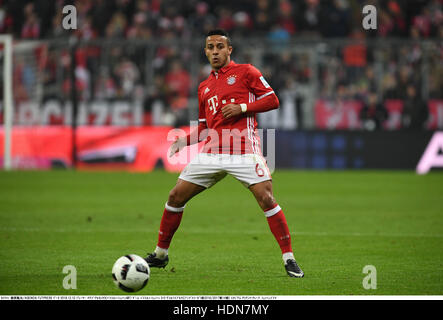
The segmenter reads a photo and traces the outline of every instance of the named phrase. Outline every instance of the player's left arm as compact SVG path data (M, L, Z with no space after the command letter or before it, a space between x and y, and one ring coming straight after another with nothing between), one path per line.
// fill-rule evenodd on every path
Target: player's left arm
M207 127L206 120L205 107L203 101L201 97L201 84L198 89L199 114L199 118L198 119L199 123L198 127L186 136L182 137L177 137L175 141L172 144L170 148L169 155L171 157L185 147L199 142L204 140L207 136Z
M276 95L259 70L252 66L250 66L246 75L246 84L251 91L257 97L255 101L247 103L237 104L229 104L224 106L221 110L225 118L230 118L245 113L257 113L270 111L279 107L279 101Z

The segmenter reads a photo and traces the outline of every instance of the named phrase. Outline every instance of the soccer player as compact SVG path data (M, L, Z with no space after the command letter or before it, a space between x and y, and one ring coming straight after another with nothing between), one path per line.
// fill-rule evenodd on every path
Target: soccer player
M297 264L292 250L290 234L285 216L273 195L271 175L260 149L260 141L257 131L256 113L263 112L278 108L279 104L278 98L259 70L249 64L236 64L230 57L233 49L229 35L223 30L218 29L208 32L204 50L212 69L208 78L198 86L199 114L199 127L185 137L177 138L170 148L170 156L180 151L183 147L206 140L203 150L187 165L181 173L174 188L170 192L161 221L157 245L154 252L148 255L146 259L150 267L165 267L169 262L168 251L173 236L180 224L186 203L195 196L224 178L227 174L231 174L251 191L264 213L271 231L280 247L286 272L291 277L303 278L304 274Z

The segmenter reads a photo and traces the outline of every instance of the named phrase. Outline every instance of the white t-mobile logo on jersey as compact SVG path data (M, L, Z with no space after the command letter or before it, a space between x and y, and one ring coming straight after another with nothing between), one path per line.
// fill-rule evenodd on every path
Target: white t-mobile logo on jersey
M218 97L216 96L214 96L208 99L209 109L210 110L213 112L214 115L217 111L216 109L218 106Z

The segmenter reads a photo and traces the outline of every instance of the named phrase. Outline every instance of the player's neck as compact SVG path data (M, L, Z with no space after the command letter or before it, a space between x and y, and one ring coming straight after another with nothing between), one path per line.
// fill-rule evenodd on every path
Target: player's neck
M230 64L231 60L229 59L227 59L226 63L222 66L218 68L214 68L213 66L213 71L216 73L218 73L220 69L221 69Z

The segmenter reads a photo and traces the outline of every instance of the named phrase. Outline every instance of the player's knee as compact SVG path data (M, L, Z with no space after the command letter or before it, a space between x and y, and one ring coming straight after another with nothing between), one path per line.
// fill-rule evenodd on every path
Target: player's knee
M274 207L275 203L275 200L272 194L267 192L262 194L257 199L260 206L263 210L267 210L270 208Z
M186 204L186 200L180 192L174 188L170 191L168 199L168 205L178 208L182 207Z

